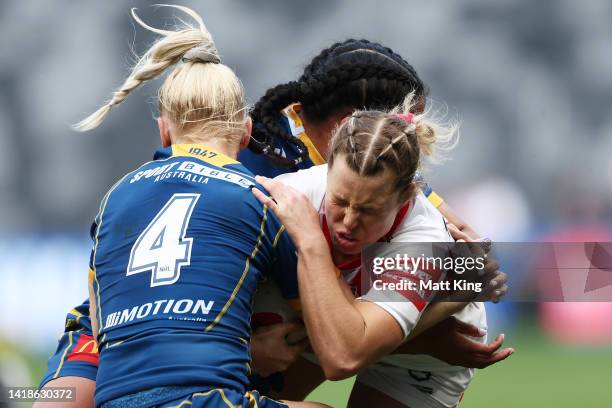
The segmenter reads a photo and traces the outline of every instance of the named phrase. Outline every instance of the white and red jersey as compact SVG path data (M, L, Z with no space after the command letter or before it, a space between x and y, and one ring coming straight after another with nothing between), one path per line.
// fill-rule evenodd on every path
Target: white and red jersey
M474 370L458 366L453 366L428 355L406 354L389 354L376 363L369 366L358 375L357 380L392 397L409 406L420 406L429 408L452 407L456 405L473 377ZM399 212L391 229L382 240L389 243L399 242L424 243L453 242L442 215L423 193L419 192L415 199ZM388 312L399 323L406 337L417 323L428 300L416 293L403 291L376 291L372 288L366 293L360 293L362 276L368 276L361 273L361 259L336 266L346 281L360 299L373 302ZM304 193L319 212L323 230L329 243L329 232L325 217L324 201L327 183L327 165L322 165L279 176L276 179ZM486 330L486 316L483 303L472 302L454 316L458 319ZM385 257L393 256L393 248L388 249L389 253L385 253L386 246L381 245L376 248L376 256ZM426 270L432 279L439 280L444 277L434 271ZM405 272L398 272L401 280L407 278ZM311 361L316 362L315 356L305 355ZM475 340L486 343L486 336Z
M420 190L415 199L400 209L390 230L378 241L391 243L398 242L428 243L433 242L454 242L447 230L443 216L428 200ZM374 302L393 316L401 327L406 337L415 325L427 303L428 299L414 291L385 291L381 299L381 293L372 288L366 293L361 293L362 285L361 278L366 275L362 273L361 257L348 262L336 265L346 282L351 288L356 297L365 300ZM325 195L327 183L327 164L278 176L276 179L304 193L319 213L322 229L332 251L331 240L325 214ZM404 279L419 280L419 276L405 271L387 271L382 280ZM443 271L426 270L428 276L436 282L444 278ZM384 254L385 247L381 246L376 255L382 257L394 255L390 253ZM418 255L423 255L420 250Z

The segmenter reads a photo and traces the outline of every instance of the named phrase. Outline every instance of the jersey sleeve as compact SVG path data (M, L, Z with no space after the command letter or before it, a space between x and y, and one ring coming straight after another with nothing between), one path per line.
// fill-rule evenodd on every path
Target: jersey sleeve
M448 247L447 243L453 241L447 230L442 216L423 195L419 194L409 215L402 225L397 234L392 237L391 243L406 243L406 245L379 245L372 257L381 259L394 258L398 252L398 248L411 259L415 261L407 268L401 268L396 265L384 269L377 277L379 283L371 286L367 292L362 296L361 300L373 302L391 315L401 327L406 338L416 325L422 313L436 293L423 283L428 282L434 283L442 281L446 277L446 272L431 262L426 262L426 258L443 258L447 255ZM382 284L393 285L401 289L381 289Z
M85 378L95 381L98 367L98 352L97 345L93 338L89 316L89 300L85 300L85 302L69 311L66 318L65 328L59 340L55 351L48 361L47 369L40 383L40 388L50 381L60 377L73 376Z
M324 165L314 166L306 169L291 173L286 173L278 176L274 179L305 194L316 209L319 210L325 194L326 188L327 172L328 168L327 164L322 164Z

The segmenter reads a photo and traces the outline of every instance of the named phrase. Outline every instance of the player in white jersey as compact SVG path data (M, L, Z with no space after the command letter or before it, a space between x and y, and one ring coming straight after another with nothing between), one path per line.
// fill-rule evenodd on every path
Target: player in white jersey
M392 353L408 338L433 295L433 291L378 291L373 288L362 294L355 279L364 275L358 271L361 251L367 245L378 241L428 243L453 241L448 232L443 218L419 191L413 180L422 155L431 155L435 143L441 135L433 124L411 114L392 115L381 112L356 112L338 128L331 144L329 164L282 176L277 180L261 179L262 183L272 195L273 199L254 189L255 195L269 206L282 220L298 249L298 275L303 313L312 346L327 378L337 380L359 373L349 406L452 407L458 404L473 375L472 369L447 364L430 356ZM459 319L486 330L484 307L481 303L469 303L454 315ZM389 279L408 280L424 280L421 274L412 275L389 269L383 275ZM428 280L439 281L443 278L441 271L423 268ZM355 297L347 289L345 282L352 286ZM505 291L498 278L498 291ZM337 279L338 268L342 272L343 279ZM382 252L375 255L383 258L389 254Z

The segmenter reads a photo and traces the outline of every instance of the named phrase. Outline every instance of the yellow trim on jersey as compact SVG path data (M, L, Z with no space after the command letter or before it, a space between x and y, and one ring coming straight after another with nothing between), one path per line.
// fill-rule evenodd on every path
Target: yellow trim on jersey
M76 319L75 321L77 325L81 322L80 321L81 317L83 317L83 314L79 312L79 311L74 308L68 313L73 315L77 318Z
M172 148L172 156L174 157L178 156L193 157L219 167L223 167L230 164L240 164L237 160L231 158L211 148L201 144L175 144L171 146Z
M98 347L97 342L93 339L85 343L80 349L75 352L80 353L81 353L85 351L85 350L89 345L93 343L92 350L91 349L90 353L98 353Z
M219 392L221 395L222 400L225 402L228 407L233 408L242 408L239 406L235 405L229 400L225 394L223 389L217 388L208 391L206 392L202 392L194 393L193 392L192 397L203 396L207 396L214 392ZM183 403L189 403L189 405L192 405L191 401L184 400L180 405L175 408L177 408L181 407Z
M258 402L256 398L254 397L250 391L247 391L245 394L246 398L247 396L249 400L249 407L259 408L258 407Z
M114 184L105 195L100 206L99 211L96 217L96 223L97 221L92 258L92 267L89 273L93 273L93 278L97 285L97 313L99 317L98 324L98 334L103 328L102 316L99 293L100 289L96 274L96 258L99 241L98 235L102 225L103 215L107 204L111 194L114 190L127 176L133 174L130 172L125 175ZM94 318L98 318L95 315Z
M298 113L301 108L301 104L297 103L293 103L286 107L283 112L287 118L291 120L294 128L296 129L297 133L304 132L303 125L301 118Z
M278 231L273 241L273 247L277 247L276 246L280 237L285 230L284 224L283 226L282 224Z
M312 161L314 165L318 165L325 164L326 161L316 148L310 138L305 133L301 133L298 137L306 146L308 148L309 156L310 160Z
M123 343L126 340L120 340L122 341L118 341L111 344L112 343L108 343L106 346L106 349L114 347Z
M233 302L243 283L245 279L250 268L250 263L252 259L254 259L258 252L262 242L265 232L265 226L267 219L267 212L268 208L265 204L263 207L263 213L262 220L260 228L260 233L258 237L257 241L251 254L246 260L244 268L241 276L229 299L215 319L207 328L206 326L205 332L208 332L214 328L218 323L227 311Z
M68 351L72 345L73 343L73 331L69 332L69 343L65 349L60 360L60 363L53 377L53 379L59 378L58 377L58 376L65 361Z
M432 191L427 197L427 198L433 206L437 208L444 202L443 198L436 193L437 192Z
M185 405L192 405L192 402L188 400L183 400L183 401L178 404L180 405L177 405L169 407L170 408L180 408L184 406ZM190 396L193 397L193 396L194 395Z
M241 408L242 405L238 406L233 404L225 394L224 389L219 388L215 388L205 392L197 392L192 394L189 398L198 397L203 397L208 396L215 392L219 392L223 401L228 407L233 408ZM248 390L244 395L249 401L249 407L258 408L260 402L267 399L275 402L283 406L289 407L288 405L280 401L272 400L268 397L262 396L258 399ZM168 408L180 408L186 405L193 406L193 402L188 399L185 399L177 405Z
M307 147L310 160L312 161L314 165L326 164L326 161L317 149L312 141L307 135L303 126L303 123L297 111L302 108L299 103L294 103L285 108L282 112L287 118L289 122L292 134L303 142Z
M177 405L169 407L170 408L180 408L184 406L186 404L191 406L192 404L192 402L188 400L185 400L183 401Z

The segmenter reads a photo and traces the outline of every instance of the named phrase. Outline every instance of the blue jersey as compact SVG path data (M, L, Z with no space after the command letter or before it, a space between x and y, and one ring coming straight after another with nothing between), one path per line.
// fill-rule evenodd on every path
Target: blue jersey
M105 196L95 221L89 278L95 295L97 319L99 325L98 344L100 359L97 377L96 405L130 394L159 386L188 385L210 388L224 388L244 392L248 383L251 306L257 281L268 274L284 281L282 260L294 259L295 251L278 219L255 199L250 190L255 184L251 173L239 163L202 145L175 145L157 152L155 159L122 178ZM287 297L297 296L297 280L292 276L290 285L281 285Z

